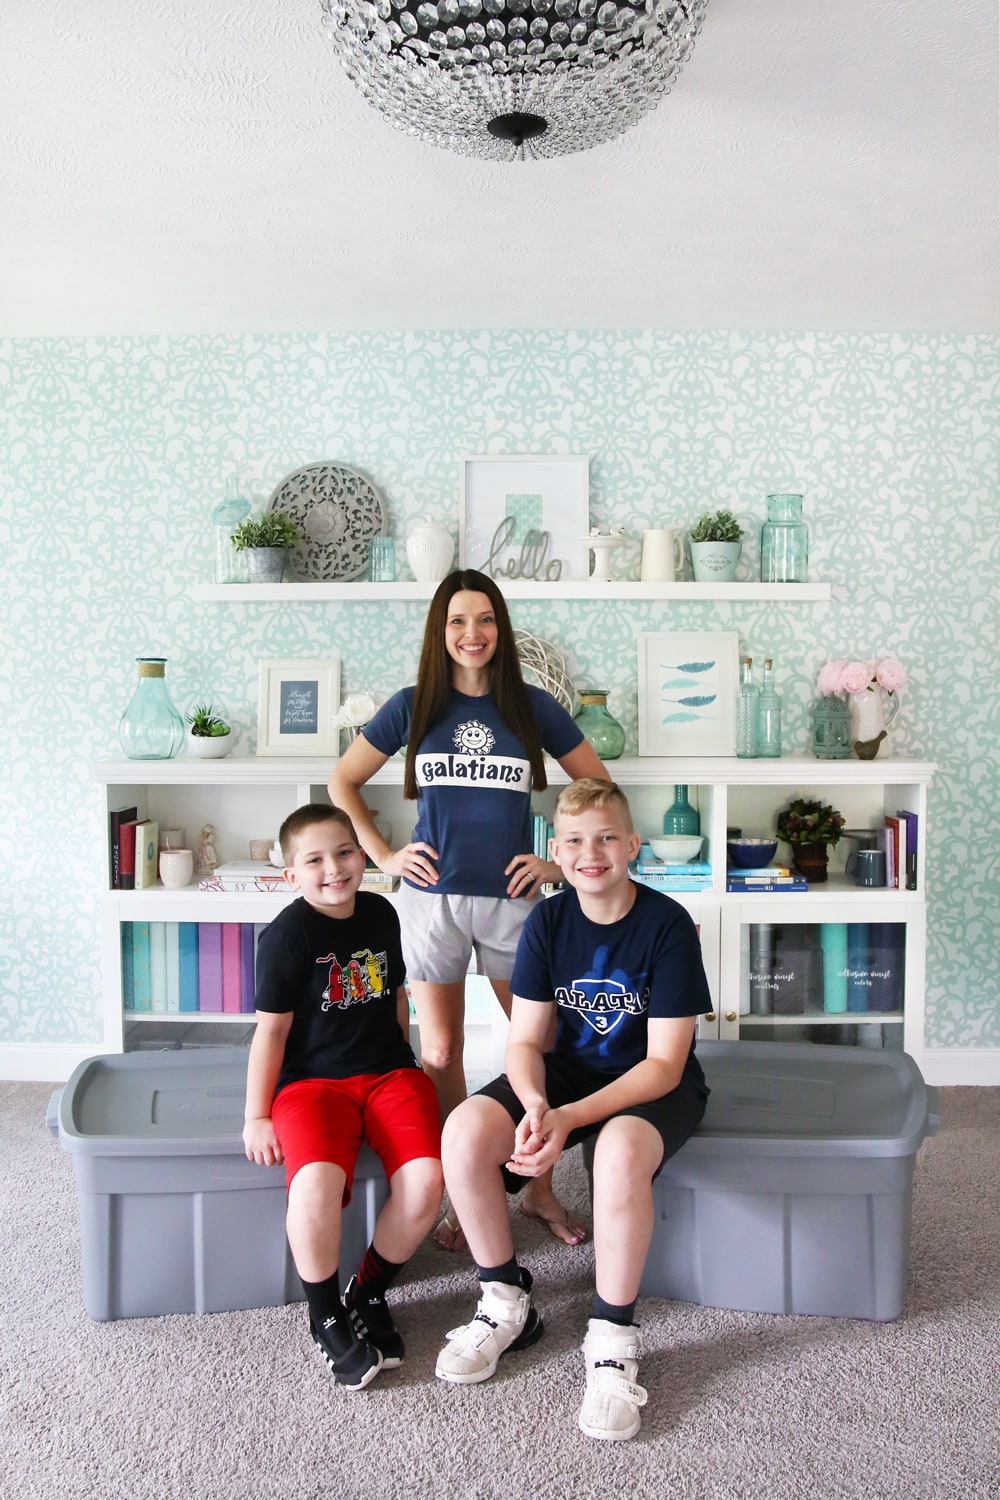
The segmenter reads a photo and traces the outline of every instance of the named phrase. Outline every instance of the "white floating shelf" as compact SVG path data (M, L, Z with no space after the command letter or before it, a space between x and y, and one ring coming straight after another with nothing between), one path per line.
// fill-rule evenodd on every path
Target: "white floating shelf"
M620 580L601 581L594 578L554 582L496 579L506 599L543 601L588 600L595 603L606 599L663 602L669 601L820 602L831 599L830 583L791 584L751 582L717 583L680 582L671 584ZM425 601L432 597L437 585L417 582L373 583L364 580L351 582L285 582L277 584L196 584L191 591L196 601L233 604L347 601L362 603L384 600Z

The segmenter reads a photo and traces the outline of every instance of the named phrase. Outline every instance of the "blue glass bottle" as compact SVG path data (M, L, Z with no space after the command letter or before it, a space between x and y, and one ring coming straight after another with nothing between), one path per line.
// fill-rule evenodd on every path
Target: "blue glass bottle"
M789 582L804 583L808 581L808 527L802 518L802 494L770 494L767 498L768 518L762 525L760 543L761 553L760 576L762 582Z
M166 658L137 658L138 684L119 722L119 739L124 754L131 759L144 760L174 758L184 744L185 734L183 721L171 699L165 683Z

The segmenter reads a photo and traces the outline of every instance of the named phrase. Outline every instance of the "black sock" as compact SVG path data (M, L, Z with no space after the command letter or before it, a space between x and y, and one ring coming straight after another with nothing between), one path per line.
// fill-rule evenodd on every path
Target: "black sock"
M595 1292L591 1317L624 1326L632 1326L635 1322L635 1314L636 1300L621 1306L606 1302Z
M515 1255L501 1265L489 1268L477 1266L478 1274L480 1282L496 1281L521 1288L527 1289Z
M330 1277L323 1281L315 1283L308 1282L301 1278L311 1318L315 1326L324 1328L338 1352L346 1351L354 1340L348 1317L341 1300L339 1284L339 1272L335 1271Z
M357 1290L367 1298L375 1298L382 1297L404 1267L405 1263L393 1263L381 1255L371 1242L357 1274Z

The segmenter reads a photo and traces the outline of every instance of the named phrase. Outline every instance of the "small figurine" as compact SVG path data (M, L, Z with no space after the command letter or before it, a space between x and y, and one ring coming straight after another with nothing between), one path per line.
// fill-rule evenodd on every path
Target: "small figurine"
M201 830L199 848L199 862L197 874L199 878L204 878L213 874L219 862L214 843L215 831L214 826L206 823Z

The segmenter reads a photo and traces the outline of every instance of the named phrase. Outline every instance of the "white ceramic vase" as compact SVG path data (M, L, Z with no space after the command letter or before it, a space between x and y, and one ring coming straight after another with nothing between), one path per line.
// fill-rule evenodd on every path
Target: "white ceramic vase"
M408 528L406 544L407 560L415 579L420 582L437 583L447 575L451 567L455 549L454 539L446 527L425 516L416 519Z
M164 887L168 889L181 889L190 884L194 871L194 862L193 851L189 849L162 849L159 855L159 876Z
M899 699L897 694L887 695L879 685L874 684L858 692L847 694L851 717L851 744L859 759L874 759L891 723L899 709Z
M232 731L223 736L215 736L195 735L189 730L187 734L188 753L197 758L210 759L223 758L230 752L234 739Z

